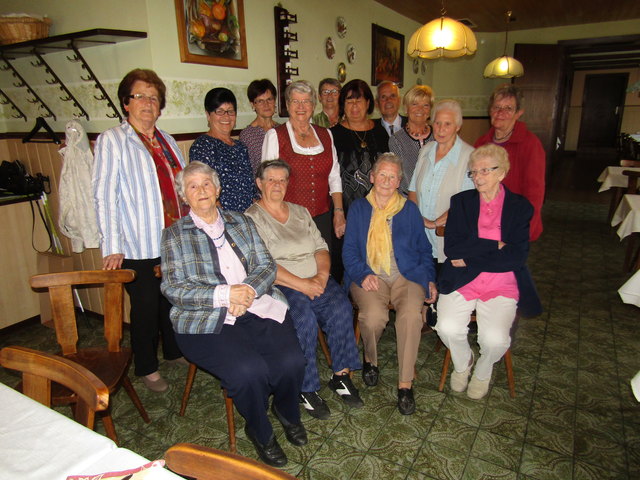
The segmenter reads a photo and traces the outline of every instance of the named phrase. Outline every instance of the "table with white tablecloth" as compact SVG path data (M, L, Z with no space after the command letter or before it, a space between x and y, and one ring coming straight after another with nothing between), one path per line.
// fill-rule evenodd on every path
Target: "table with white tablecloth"
M43 405L0 383L0 479L15 480L64 480L71 475L87 475L126 470L136 468L148 463L147 459L127 449L119 448L112 440L84 427L71 419ZM144 477L150 480L174 480L182 478L163 468L153 467Z
M626 188L628 184L628 177L622 174L622 172L627 170L640 172L640 167L631 167L611 166L607 166L603 171L598 178L597 181L602 184L598 192L602 192L608 190L613 187Z
M619 225L617 232L619 237L622 239L632 234L640 231L640 195L634 194L625 194L622 199L615 212L612 219L611 224L613 226Z

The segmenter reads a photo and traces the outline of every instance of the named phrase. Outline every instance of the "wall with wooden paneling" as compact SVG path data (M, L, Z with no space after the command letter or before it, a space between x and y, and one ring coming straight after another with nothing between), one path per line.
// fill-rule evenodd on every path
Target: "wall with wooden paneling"
M4 282L8 285L12 285L12 296L15 301L9 304L3 300L3 315L12 320L6 324L0 318L0 327L38 315L40 311L39 296L32 293L27 284L28 277L37 273L37 252L31 248L31 230L32 220L28 204L20 204L20 208L14 205L0 206L6 214L1 215L3 220L1 241L3 246L9 243L21 243L24 248L19 258L2 258L2 264L9 260L18 261L20 268L9 267L2 272ZM51 143L23 143L18 139L1 139L0 144L0 160L11 160L20 159L31 174L40 173L50 178L52 193L48 196L52 217L56 223L56 231L59 208L58 188L63 159L58 152L59 146ZM88 249L80 254L72 254L70 242L63 234L59 235L65 254L71 255L74 270L102 269L102 257L99 249ZM101 289L79 289L80 297L84 308L94 312L103 313ZM188 158L188 150L193 140L178 142L184 158ZM38 240L36 246L41 250L47 235L40 231L37 236ZM2 255L6 257L13 254L5 250Z

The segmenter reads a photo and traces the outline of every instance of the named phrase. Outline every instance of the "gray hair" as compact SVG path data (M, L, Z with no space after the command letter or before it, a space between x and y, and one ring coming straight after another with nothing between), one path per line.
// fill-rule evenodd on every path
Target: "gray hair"
M403 175L403 163L400 157L394 153L390 152L386 152L379 155L376 160L371 170L374 175L376 174L379 168L382 163L388 163L393 164L397 166L399 171L399 178L401 179Z
M384 80L377 85L376 94L376 98L375 96L376 101L379 100L379 92L382 87L389 85L395 88L397 94L400 95L400 90L398 84L392 81L388 80Z
M315 90L311 83L305 80L300 80L291 83L287 87L285 91L285 100L288 106L290 102L292 93L295 92L309 95L311 99L314 109L317 103L317 95Z
M268 160L261 162L256 171L256 178L262 180L263 180L267 170L271 168L278 168L286 170L287 174L287 178L289 178L291 169L289 164L285 161L281 159L276 159L272 160Z
M460 127L462 126L463 120L462 110L460 104L456 100L450 99L445 99L437 102L431 113L431 118L432 124L434 123L437 115L440 111L449 110L454 113L455 121L457 126Z
M333 78L323 78L319 83L318 88L318 92L320 92L324 84L328 84L333 86L337 88L339 92L340 88L341 90L341 85L339 81L337 79Z
M470 155L468 166L469 170L471 170L476 160L483 158L489 158L495 160L498 164L499 169L503 171L506 177L510 169L510 162L508 156L508 152L503 147L490 143L489 143L474 150Z
M516 112L522 110L523 106L523 95L521 90L513 84L508 83L497 86L491 96L489 100L489 114L491 111L491 109L496 101L503 98L514 98L516 102Z
M187 166L176 175L175 182L176 191L179 197L186 200L185 191L185 182L186 178L192 175L200 173L202 174L209 175L213 184L215 185L216 189L220 189L220 181L217 172L208 165L199 161L191 161Z

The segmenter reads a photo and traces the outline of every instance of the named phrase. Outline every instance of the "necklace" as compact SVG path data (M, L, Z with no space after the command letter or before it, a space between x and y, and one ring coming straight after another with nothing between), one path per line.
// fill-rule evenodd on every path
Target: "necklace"
M310 135L311 131L312 128L310 124L309 125L306 131L304 132L300 131L296 131L295 127L294 129L295 134L296 133L303 139Z
M411 131L408 124L405 127L405 128L407 132L411 137L416 139L422 136L428 135L427 134L428 130L428 126L426 124L420 131L416 132Z
M511 136L511 135L513 132L513 127L507 134L501 137L497 137L494 130L494 135L493 137L494 141L495 141L499 142L506 139Z
M213 243L217 249L218 249L222 248L225 243L226 239L226 237L224 237L224 230L219 236L212 239ZM222 237L222 241L219 246L218 244L217 246L216 241L220 240Z
M348 118L347 119L347 123L349 127L349 128L354 134L360 142L360 147L364 150L367 146L366 138L367 136L368 130L365 130L364 133L363 137L361 138L357 131L353 129L350 125Z

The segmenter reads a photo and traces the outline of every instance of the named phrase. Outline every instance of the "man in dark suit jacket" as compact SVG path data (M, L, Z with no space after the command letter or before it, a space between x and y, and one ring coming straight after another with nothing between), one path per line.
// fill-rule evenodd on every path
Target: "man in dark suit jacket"
M376 104L383 118L375 119L374 122L382 125L390 136L405 126L407 121L407 117L399 115L399 111L401 100L398 86L394 83L390 81L382 81L377 87Z

